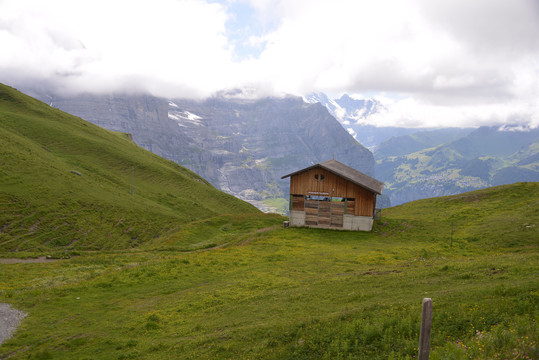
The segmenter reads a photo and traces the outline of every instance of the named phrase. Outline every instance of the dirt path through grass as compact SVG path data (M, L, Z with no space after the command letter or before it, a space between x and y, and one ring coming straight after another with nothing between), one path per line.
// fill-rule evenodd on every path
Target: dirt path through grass
M26 263L43 263L56 261L59 259L49 259L44 256L41 256L43 257L24 259L14 258L0 258L0 264L7 264Z

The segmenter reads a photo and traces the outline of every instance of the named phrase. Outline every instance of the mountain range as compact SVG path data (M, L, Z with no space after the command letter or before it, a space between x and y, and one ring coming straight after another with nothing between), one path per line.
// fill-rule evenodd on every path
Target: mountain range
M29 91L36 97L54 107L75 115L107 129L131 134L134 142L158 155L171 160L197 173L219 189L251 203L265 211L287 212L289 183L279 178L283 175L329 159L334 158L368 175L374 176L374 158L372 153L353 138L320 103L308 104L299 97L267 98L248 100L238 98L238 92L224 92L214 97L202 101L160 98L148 95L93 95L85 94L68 97Z
M355 99L344 93L340 98L331 99L325 93L313 93L304 97L304 101L308 103L319 103L326 107L327 109L352 136L363 145L372 151L374 150L376 146L393 136L400 136L410 134L425 129L394 127L379 127L367 124L366 120L371 115L385 109L384 105L375 99Z
M491 186L523 181L539 181L539 130L520 125L511 125L474 128L455 128L429 129L382 127L365 125L367 117L383 109L383 104L374 99L355 99L345 94L335 100L322 93L315 93L304 98L306 102L323 104L351 135L374 152L376 177L385 183L384 193L390 200L391 206L414 200L445 195L450 195Z
M333 158L376 178L385 183L384 195L378 201L378 206L387 207L418 199L459 193L491 186L520 181L539 181L539 159L538 130L519 126L505 126L474 128L419 129L364 125L366 117L383 109L383 105L374 99L355 99L345 94L337 99L331 99L323 93L313 94L303 98L290 96L258 99L241 99L241 91L223 92L206 100L168 99L147 95L94 95L60 96L45 92L39 92L32 94L51 105L108 129L131 134L133 141L146 149L186 167L200 175L219 189L251 203L264 211L277 211L286 214L288 207L288 182L280 179L281 175Z
M409 135L391 138L378 146L375 152L376 164L375 170L378 178L386 183L385 194L390 198L392 206L414 200L437 196L450 195L492 186L521 182L539 181L539 129L529 129L519 127L493 126L474 129L443 129L419 132Z

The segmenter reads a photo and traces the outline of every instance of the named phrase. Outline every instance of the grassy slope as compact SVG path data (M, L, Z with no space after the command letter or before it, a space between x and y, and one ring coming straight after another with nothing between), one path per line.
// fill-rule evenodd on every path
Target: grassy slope
M130 141L126 134L114 133L62 112L6 86L0 85L0 251L44 251L70 249L120 249L135 247L173 232L183 224L224 214L259 213L254 207L217 190L200 177L190 171L140 148ZM134 195L131 196L132 167L134 167Z
M412 359L417 352L422 297L432 297L434 306L431 359L537 359L539 304L539 183L520 183L448 197L418 201L386 210L372 233L361 233L299 228L281 229L279 217L257 221L212 219L192 224L169 240L172 248L204 241L219 243L226 239L227 246L217 249L187 253L172 251L152 251L132 253L85 253L78 257L53 263L0 265L0 302L8 302L29 313L15 337L0 347L0 357L72 359L254 358L281 359ZM452 247L450 243L452 224L454 229Z

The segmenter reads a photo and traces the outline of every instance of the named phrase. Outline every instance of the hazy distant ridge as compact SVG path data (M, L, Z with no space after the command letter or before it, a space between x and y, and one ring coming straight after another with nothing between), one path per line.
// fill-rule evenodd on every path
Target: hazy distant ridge
M475 130L467 129L447 129L426 131L399 137L394 137L379 145L375 152L377 177L386 183L385 194L389 196L393 205L409 201L436 196L450 195L491 186L519 182L539 181L539 129L529 129L517 127L497 127L482 127Z

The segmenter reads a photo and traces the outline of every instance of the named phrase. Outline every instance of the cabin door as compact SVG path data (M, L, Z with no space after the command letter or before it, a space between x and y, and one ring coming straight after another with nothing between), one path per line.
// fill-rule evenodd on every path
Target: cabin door
M339 228L343 228L343 217L345 204L342 202L338 202L326 200L305 199L305 224L309 226L334 227Z

